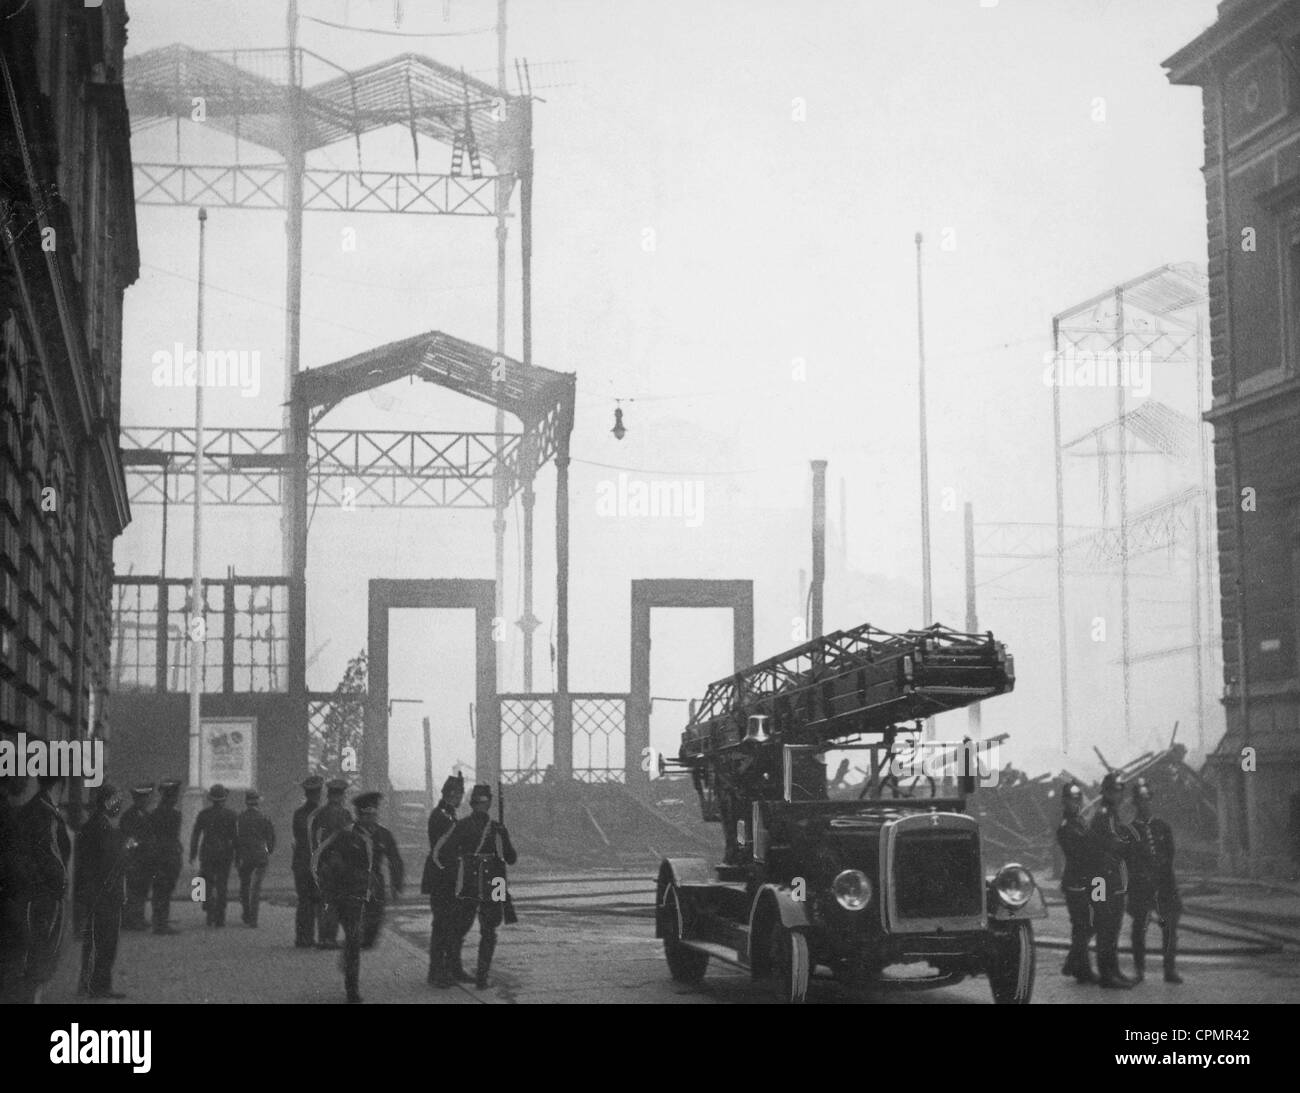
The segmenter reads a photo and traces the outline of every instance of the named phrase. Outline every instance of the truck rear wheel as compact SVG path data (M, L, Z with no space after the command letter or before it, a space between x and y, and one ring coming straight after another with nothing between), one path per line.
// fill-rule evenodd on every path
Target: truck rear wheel
M995 1004L1028 1004L1031 998L1035 975L1035 955L1031 922L1018 922L1009 927L996 930L993 953L988 971L988 976Z
M686 922L680 894L676 885L670 881L665 890L658 911L663 939L665 956L672 979L677 982L692 984L698 983L705 977L709 959L708 955L683 944Z
M786 1004L802 1004L806 1002L811 969L809 951L806 936L802 930L793 930L784 926L776 919L769 928L767 943L767 958L768 978L777 1001Z

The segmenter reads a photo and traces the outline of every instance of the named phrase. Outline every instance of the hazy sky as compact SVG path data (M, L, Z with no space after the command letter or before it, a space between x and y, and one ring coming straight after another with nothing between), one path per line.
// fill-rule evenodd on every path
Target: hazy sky
M1199 92L1168 85L1159 63L1213 20L1214 0L914 0L910 2L725 2L721 0L511 0L508 55L529 58L536 94L534 361L579 376L574 455L574 686L613 691L627 686L627 579L658 576L753 576L759 583L759 657L785 648L798 568L807 566L808 459L829 459L834 516L841 477L848 487L848 567L898 591L887 625L919 624L914 232L924 232L931 490L958 498L957 513L934 513L936 603L961 611L961 501L973 501L979 521L1052 520L1051 398L1041 379L1053 313L1161 264L1206 259ZM495 308L491 221L307 213L302 358L308 368L429 328L492 344ZM489 515L410 512L359 518L319 512L312 529L312 648L325 642L311 685L329 689L364 638L364 576L491 576ZM264 368L258 397L213 393L209 423L277 427L282 386L284 240L280 213L214 210L209 221L207 346L258 351ZM189 423L193 393L152 386L152 354L194 337L195 212L140 208L141 280L127 293L123 418L128 424ZM130 55L178 41L203 49L251 48L284 42L284 5L263 0L131 0ZM1040 742L1023 737L1027 766L1057 767L1050 600L988 605L980 621L1020 646L1021 728L1048 723ZM708 483L706 519L696 528L601 524L593 499L619 468ZM495 37L404 38L331 29L303 19L300 44L351 69L409 50L494 78ZM326 423L391 429L483 427L483 413L412 386L338 409ZM270 511L217 516L207 571L272 572L280 560ZM494 0L404 1L401 33L441 33L493 26ZM302 16L396 31L392 0L301 0ZM538 502L539 688L551 613L551 474L545 473ZM116 554L119 573L157 569L159 510L140 507ZM698 694L722 654L710 646L654 686L655 693ZM413 169L410 136L401 130L364 141L365 168ZM225 162L233 142L184 122L179 143L190 162ZM137 160L174 157L177 129L165 124L135 137ZM185 520L170 528L169 573L188 572ZM311 165L356 168L351 141L312 155ZM630 433L620 444L608 434L619 397ZM447 153L422 141L422 170L440 170ZM509 350L518 351L518 296L511 287ZM795 557L763 538L785 524ZM243 143L241 162L272 162L274 154ZM827 622L846 625L878 618L841 618L828 594ZM357 251L339 245L344 227L357 230ZM518 688L518 649L511 649L509 688Z

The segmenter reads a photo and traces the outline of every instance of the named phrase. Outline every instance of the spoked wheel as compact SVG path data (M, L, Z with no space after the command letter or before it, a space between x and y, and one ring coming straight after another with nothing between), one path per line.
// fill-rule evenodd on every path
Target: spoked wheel
M776 1001L787 1004L802 1004L806 1001L811 969L807 940L803 931L789 929L778 921L772 923L768 935L768 960L769 980Z
M674 883L669 881L658 909L662 930L665 956L671 976L674 981L692 984L699 983L705 975L709 959L708 954L691 948L682 942L685 932L685 916L679 891Z
M994 956L987 972L995 1003L1000 1004L1028 1004L1031 998L1035 975L1035 952L1033 942L1032 925L1028 922L1019 922L1006 929L999 930L995 945Z

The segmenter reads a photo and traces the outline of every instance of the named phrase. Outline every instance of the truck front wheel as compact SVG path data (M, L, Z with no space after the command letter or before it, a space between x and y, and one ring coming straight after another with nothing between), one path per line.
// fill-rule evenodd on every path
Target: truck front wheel
M987 972L995 1003L1000 1004L1028 1004L1031 998L1035 975L1035 955L1031 922L1017 922L1008 927L996 928L992 954Z
M766 964L769 978L775 998L778 1002L786 1004L802 1004L806 1002L811 970L809 950L806 936L802 930L793 930L782 925L778 919L771 923L768 931Z

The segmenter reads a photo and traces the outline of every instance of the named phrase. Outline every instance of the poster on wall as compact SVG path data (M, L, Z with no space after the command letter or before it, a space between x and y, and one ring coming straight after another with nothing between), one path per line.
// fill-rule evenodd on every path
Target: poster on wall
M200 777L204 790L215 784L221 784L230 790L248 790L256 787L256 718L202 719L201 726Z

